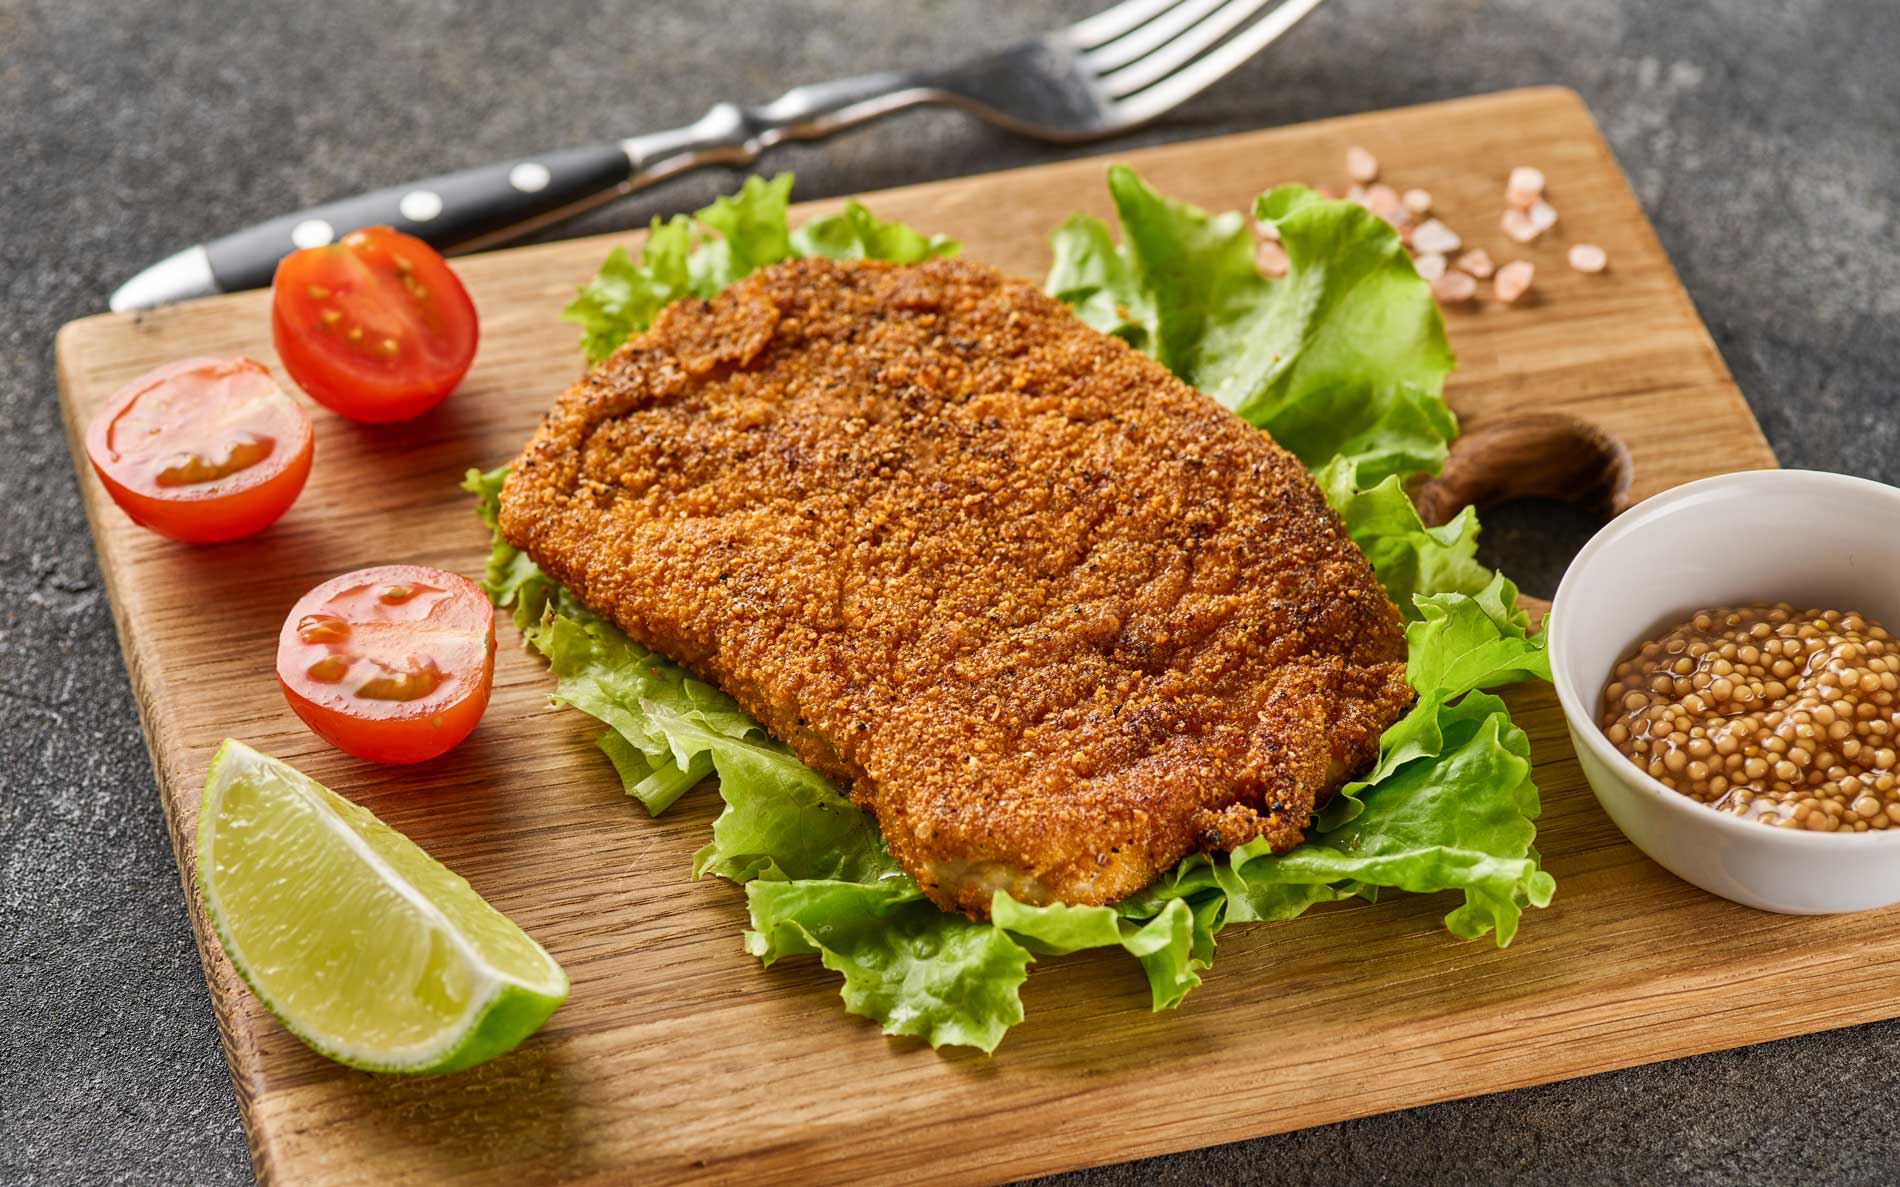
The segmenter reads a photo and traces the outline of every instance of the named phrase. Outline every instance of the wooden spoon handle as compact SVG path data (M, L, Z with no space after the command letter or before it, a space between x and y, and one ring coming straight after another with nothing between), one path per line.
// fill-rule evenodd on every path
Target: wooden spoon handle
M1414 488L1411 498L1428 526L1446 523L1467 505L1480 508L1524 497L1555 499L1610 518L1626 508L1632 465L1624 444L1594 424L1569 414L1532 413L1499 418L1470 425L1453 443L1442 471Z

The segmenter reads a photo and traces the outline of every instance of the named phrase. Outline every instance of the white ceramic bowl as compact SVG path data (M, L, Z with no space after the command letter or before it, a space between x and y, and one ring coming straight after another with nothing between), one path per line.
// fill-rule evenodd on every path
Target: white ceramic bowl
M1619 516L1586 545L1569 568L1553 601L1550 649L1555 684L1581 766L1602 807L1635 845L1668 870L1705 890L1759 909L1812 915L1863 910L1900 902L1900 829L1846 834L1775 828L1710 809L1668 788L1615 749L1596 724L1596 707L1615 664L1632 649L1709 606L1788 601L1801 608L1853 610L1900 631L1900 489L1842 475L1805 471L1749 471L1696 481L1655 496Z

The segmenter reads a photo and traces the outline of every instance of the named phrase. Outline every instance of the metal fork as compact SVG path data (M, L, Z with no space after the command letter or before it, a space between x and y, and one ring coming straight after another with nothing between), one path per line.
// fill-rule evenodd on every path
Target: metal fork
M943 69L881 73L796 88L760 107L721 103L685 128L494 164L360 195L273 219L168 257L127 281L109 299L115 312L269 284L279 259L296 248L322 245L359 227L388 224L452 253L487 247L706 164L745 166L779 142L819 138L905 109L928 104L950 105L1018 133L1050 141L1076 142L1105 137L1150 121L1197 94L1258 53L1320 4L1319 0L1126 0L1073 25Z

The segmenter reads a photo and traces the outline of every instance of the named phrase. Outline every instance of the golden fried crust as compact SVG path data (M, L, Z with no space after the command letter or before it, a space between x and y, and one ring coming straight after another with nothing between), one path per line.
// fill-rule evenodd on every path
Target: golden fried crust
M628 635L724 687L773 734L875 812L891 851L936 902L983 917L997 887L1027 902L1109 903L1136 891L1189 853L1268 838L1277 850L1296 844L1319 798L1373 761L1379 735L1408 705L1401 618L1303 466L1269 439L1118 340L1094 331L1033 286L955 259L910 266L797 259L759 272L713 300L679 302L561 398L519 460L502 493L504 535Z

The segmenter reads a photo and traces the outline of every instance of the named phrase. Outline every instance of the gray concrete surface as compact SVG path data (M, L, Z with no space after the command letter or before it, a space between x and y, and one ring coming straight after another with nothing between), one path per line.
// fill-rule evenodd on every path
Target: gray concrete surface
M1097 0L640 4L331 0L323 4L0 0L0 689L0 1182L244 1184L252 1175L55 407L52 334L63 321L100 310L110 286L156 255L288 207L449 167L681 123L718 98L762 98L784 86L887 64L931 62L1087 13ZM1900 17L1892 0L1440 0L1335 0L1269 55L1133 142L1194 137L1534 83L1575 86L1597 114L1783 462L1900 481ZM1854 1029L1050 1180L1072 1184L1132 1184L1873 1183L1899 1182L1900 1023ZM804 196L835 194L1049 159L1052 150L929 113L771 161L798 170ZM1580 525L1533 508L1495 517L1489 548L1535 591L1550 592ZM593 215L573 231L633 227L661 208L699 203L732 179L711 174ZM1207 1084L1208 1111L1226 1109L1230 1085ZM1746 1010L1745 1001L1710 1000L1710 1011Z

